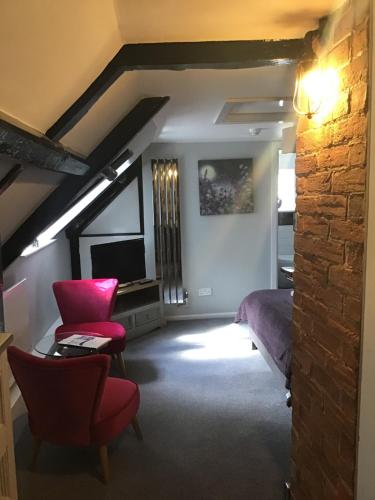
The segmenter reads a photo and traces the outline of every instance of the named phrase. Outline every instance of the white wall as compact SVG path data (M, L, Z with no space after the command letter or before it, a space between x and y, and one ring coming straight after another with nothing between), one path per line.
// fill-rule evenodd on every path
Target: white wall
M84 230L82 234L98 234L121 233L140 232L139 198L138 193L138 180L134 179L102 213Z
M81 262L81 272L83 280L92 278L92 266L90 248L93 245L139 238L143 235L134 235L128 236L124 235L110 236L111 233L119 233L136 232L140 231L140 222L138 188L138 182L136 178L86 229L83 234L105 234L105 236L95 236L91 237L87 236L79 238L79 247ZM151 170L146 163L143 167L143 191L144 213L144 232L146 275L147 278L155 279L155 257L154 242L153 219L152 177Z
M371 112L370 135L371 133L370 150L368 200L368 219L365 277L363 331L362 352L360 398L359 435L357 489L357 500L373 500L375 493L375 476L374 472L375 454L375 391L374 387L375 375L375 332L374 328L375 322L375 262L374 258L375 252L375 121L375 52L373 47L374 33L374 10L372 6L371 10L372 18L372 35L371 39L372 45Z
M273 287L276 258L275 250L276 226L271 232L271 224L275 224L276 203L277 143L240 143L152 144L143 155L144 161L150 171L150 159L155 158L175 158L179 159L181 186L181 223L183 279L184 286L189 292L189 303L183 306L167 306L166 311L167 316L199 315L231 313L236 311L242 299L253 290ZM245 158L254 158L255 212L251 214L242 214L215 216L200 216L198 182L198 159ZM209 287L213 288L213 296L198 297L198 289Z
M27 257L20 257L13 262L4 272L4 285L5 289L9 288L25 278L28 297L29 320L28 333L31 337L22 344L33 346L44 334L53 322L55 322L59 315L58 310L52 290L52 283L57 280L70 279L71 275L69 243L63 234L58 237L56 242Z

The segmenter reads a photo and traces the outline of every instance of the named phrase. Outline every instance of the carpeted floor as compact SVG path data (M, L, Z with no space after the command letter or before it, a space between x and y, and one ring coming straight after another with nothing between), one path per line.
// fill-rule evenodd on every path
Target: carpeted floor
M31 438L28 429L23 430L16 446L20 500L251 500L281 500L283 496L283 482L288 476L290 446L290 411L285 404L285 393L257 351L252 351L249 340L238 327L227 320L197 320L171 323L165 328L129 343L126 352L127 365L130 376L141 385L141 407L139 418L145 440L138 443L131 429L126 430L110 447L111 480L107 487L100 482L98 457L93 449L73 449L44 445L40 454L37 472L28 472L31 449Z

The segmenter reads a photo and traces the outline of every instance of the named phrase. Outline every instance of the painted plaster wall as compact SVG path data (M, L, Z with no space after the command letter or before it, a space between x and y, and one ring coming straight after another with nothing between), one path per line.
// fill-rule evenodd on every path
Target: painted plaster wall
M276 229L270 230L276 210L276 182L278 143L240 143L155 144L151 145L143 156L145 168L150 170L150 159L155 158L178 158L180 168L180 179L183 282L189 293L188 305L181 306L167 306L166 311L167 316L219 315L236 311L242 299L253 290L272 287L276 264L275 249L272 238L276 236ZM255 212L251 214L243 214L212 216L200 216L198 181L198 159L243 158L249 157L254 159ZM198 297L198 290L202 287L213 287L213 296Z

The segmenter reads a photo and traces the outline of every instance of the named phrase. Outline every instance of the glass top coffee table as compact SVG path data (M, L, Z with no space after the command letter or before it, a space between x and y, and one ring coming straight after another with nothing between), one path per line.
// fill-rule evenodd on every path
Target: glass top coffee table
M85 348L81 347L76 347L58 344L55 340L54 335L47 335L40 340L35 346L34 349L39 353L47 357L54 358L60 358L77 357L90 355L99 353L100 351L96 349Z

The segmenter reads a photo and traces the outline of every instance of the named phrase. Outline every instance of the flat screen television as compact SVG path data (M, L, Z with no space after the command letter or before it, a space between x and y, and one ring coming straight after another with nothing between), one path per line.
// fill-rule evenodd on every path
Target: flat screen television
M134 239L95 245L91 245L92 275L93 278L117 278L120 283L126 283L143 279L146 277L145 258L145 248L143 238Z

